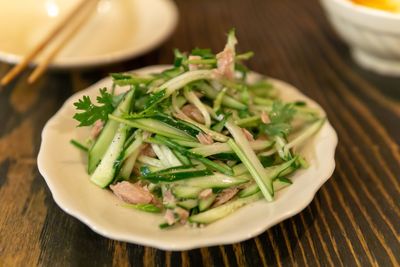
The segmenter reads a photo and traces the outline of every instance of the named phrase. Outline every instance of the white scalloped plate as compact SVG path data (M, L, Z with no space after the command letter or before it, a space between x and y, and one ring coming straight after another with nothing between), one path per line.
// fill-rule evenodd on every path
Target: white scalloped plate
M268 203L262 200L244 207L227 217L203 228L194 229L186 227L178 227L167 230L161 230L157 227L162 220L162 216L129 209L120 206L121 202L108 190L100 189L89 181L89 177L86 171L86 161L83 154L68 143L71 138L82 139L89 130L81 128L76 128L77 123L71 118L75 112L73 103L84 95L95 97L98 93L98 88L111 86L111 78L106 78L84 90L77 93L69 98L62 107L46 124L42 133L42 141L38 157L38 166L52 193L54 200L64 211L80 220L96 232L108 238L154 247L166 250L183 250L222 244L229 244L242 241L258 235L274 225L300 212L311 202L319 188L331 177L335 166L334 155L337 142L337 134L327 121L319 132L308 143L303 152L310 164L308 169L298 171L293 179L294 184L277 193L275 201ZM302 94L298 90L284 82L272 79L271 81L280 89L282 97L287 100L302 100L315 107L320 108L316 103ZM153 66L135 71L139 73L152 73L161 71L166 66ZM258 75L253 73L249 76L253 78Z

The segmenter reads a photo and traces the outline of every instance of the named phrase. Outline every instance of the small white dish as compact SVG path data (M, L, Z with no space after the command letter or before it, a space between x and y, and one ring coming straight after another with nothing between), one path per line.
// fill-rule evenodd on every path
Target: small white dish
M165 40L174 30L178 19L177 7L172 0L99 0L95 10L79 31L64 47L49 67L58 68L87 67L111 63L138 56L154 48ZM24 55L48 33L66 13L77 4L77 0L15 0L13 1L0 1L0 60L10 63L18 63ZM34 64L40 60L41 54L33 63Z
M393 13L356 4L348 0L320 0L327 14L328 18L339 35L349 44L353 58L357 63L363 67L384 75L400 76L400 13Z
M163 220L161 215L156 215L130 209L120 206L121 202L108 190L102 189L91 183L86 172L86 161L82 152L69 144L70 139L83 139L88 133L88 129L75 127L78 123L71 118L75 112L73 104L84 95L95 97L98 93L98 88L109 87L112 83L110 78L106 78L84 90L79 92L69 98L60 109L46 124L42 133L42 141L38 157L38 167L52 193L54 200L64 211L80 220L96 232L109 238L167 250L184 250L207 246L239 242L257 236L274 225L300 212L311 202L316 192L332 175L335 165L334 156L337 143L337 137L336 133L328 121L324 124L319 133L315 135L302 152L311 165L308 169L298 171L293 179L293 184L287 188L277 193L276 199L270 203L262 200L244 207L233 214L203 228L176 227L172 229L161 230L158 226ZM306 101L310 106L322 109L313 101L288 84L278 80L270 79L280 89L282 98L289 100L299 100ZM135 71L139 73L157 73L167 66L153 66ZM252 73L249 79L254 79L258 74Z

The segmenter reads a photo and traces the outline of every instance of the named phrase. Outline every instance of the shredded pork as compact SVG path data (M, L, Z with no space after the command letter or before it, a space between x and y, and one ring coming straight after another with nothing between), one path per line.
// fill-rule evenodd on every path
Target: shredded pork
M134 204L148 204L152 202L153 200L153 195L149 192L147 188L142 187L139 183L135 183L135 184L125 181L118 183L114 185L110 185L110 187L113 192L118 198L127 203Z
M205 120L203 116L198 108L192 104L187 104L182 108L182 112L187 116L192 119L200 123L204 124L205 122Z
M212 137L210 135L203 133L199 133L196 137L200 143L206 145L210 145L214 143Z
M253 136L247 129L243 128L242 129L242 130L245 136L248 141L254 141L254 137Z
M237 194L238 190L238 188L227 188L229 189L225 189L220 193L219 193L213 205L213 207L217 207L225 203L231 199Z
M90 136L92 139L96 139L98 137L102 130L104 126L104 122L100 120L97 120L94 124L92 128L91 129Z

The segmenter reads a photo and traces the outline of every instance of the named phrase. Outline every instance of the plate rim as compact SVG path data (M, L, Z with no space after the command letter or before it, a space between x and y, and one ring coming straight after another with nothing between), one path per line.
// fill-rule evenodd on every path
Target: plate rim
M157 243L152 238L148 239L136 236L135 239L125 237L120 234L104 229L100 226L87 215L83 214L78 210L76 210L67 203L63 203L56 188L52 182L52 178L47 174L44 159L44 153L43 149L45 137L52 122L56 121L62 112L74 98L87 92L97 89L99 85L110 81L111 77L106 77L91 85L85 89L75 93L68 98L54 115L48 120L43 129L41 135L41 143L38 155L37 163L39 171L45 180L55 202L63 211L82 222L95 232L110 239L151 247L167 251L180 251L193 249L207 246L226 245L244 241L259 235L279 223L298 214L302 211L311 203L319 189L331 178L335 168L335 153L338 142L338 137L336 132L327 118L326 124L331 135L330 142L330 151L327 151L327 157L330 161L327 165L328 167L324 169L324 172L317 176L320 178L307 195L307 197L303 197L301 203L298 201L295 208L291 208L289 211L280 213L267 223L261 224L253 229L249 230L248 234L244 236L234 236L221 240L204 240L200 242L196 242L170 243L162 240ZM319 108L323 111L322 107L312 99L305 95L300 90L284 81L268 77L271 79L288 85L304 97L311 103ZM154 70L160 71L163 68L171 67L169 65L154 65L130 71L133 72L144 72ZM255 75L262 75L256 72L253 72Z

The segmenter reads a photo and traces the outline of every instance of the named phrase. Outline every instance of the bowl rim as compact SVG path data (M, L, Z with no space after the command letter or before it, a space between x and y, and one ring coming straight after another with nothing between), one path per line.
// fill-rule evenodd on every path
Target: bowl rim
M349 10L362 13L363 14L381 18L384 19L389 19L393 20L400 21L400 13L396 13L370 7L358 4L355 3L350 0L321 0L327 3L329 2L333 2Z

